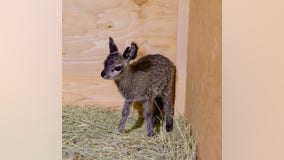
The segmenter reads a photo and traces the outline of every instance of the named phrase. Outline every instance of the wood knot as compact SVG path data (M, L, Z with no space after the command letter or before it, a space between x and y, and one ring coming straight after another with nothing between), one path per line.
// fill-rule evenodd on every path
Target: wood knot
M147 3L148 0L133 0L135 4L136 4L140 7Z
M107 22L103 23L97 24L97 29L105 30L113 28L113 26L111 22Z

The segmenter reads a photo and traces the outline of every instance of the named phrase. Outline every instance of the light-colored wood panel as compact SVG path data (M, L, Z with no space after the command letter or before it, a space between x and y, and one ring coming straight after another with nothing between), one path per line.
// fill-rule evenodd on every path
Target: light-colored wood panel
M177 43L176 64L176 86L175 84L176 89L175 102L176 109L176 113L183 113L185 112L186 100L186 86L187 66L188 46L188 29L189 9L189 0L179 0L178 9L178 22Z
M194 136L197 138L197 144L199 152L199 160L218 160L222 159L222 101L221 103L222 97L222 0L190 0L189 24L188 47L187 67L188 71L187 78L186 102L185 115L192 123Z
M160 53L170 58L176 64L176 47L177 25L177 1L167 0L86 0L82 1L76 0L63 0L63 78L63 105L68 104L88 105L115 106L122 106L123 100L112 81L104 80L100 77L100 73L103 67L102 63L108 53L108 37L112 36L121 51L133 41L136 41L140 48L139 50L138 57L148 54Z

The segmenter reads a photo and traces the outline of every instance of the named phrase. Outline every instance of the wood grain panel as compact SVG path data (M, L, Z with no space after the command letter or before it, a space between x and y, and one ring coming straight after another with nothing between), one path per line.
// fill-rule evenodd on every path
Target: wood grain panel
M177 13L177 1L167 0L86 0L82 1L78 0L63 0L63 62L62 66L63 70L63 105L70 104L85 105L120 106L123 104L123 100L112 81L103 80L100 76L103 61L108 53L108 37L112 36L121 51L133 41L137 42L140 48L138 57L148 54L160 53L168 57L175 63L176 61L176 47Z
M194 135L197 139L199 154L199 160L218 160L222 159L222 101L221 103L222 97L222 0L190 0L188 47L187 67L188 68L187 81L187 91L186 95L187 99L186 103L185 114L190 120L192 122Z

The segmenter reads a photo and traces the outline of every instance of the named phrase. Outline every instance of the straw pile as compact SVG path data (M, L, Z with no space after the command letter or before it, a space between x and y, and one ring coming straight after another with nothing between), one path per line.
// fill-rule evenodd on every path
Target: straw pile
M168 160L196 160L196 142L190 134L190 126L183 117L179 116L174 119L174 128L172 132L166 132L162 124L156 127L156 135L152 137L147 137L147 133L145 125L134 109L132 109L126 124L126 129L125 133L118 132L118 126L121 116L121 111L107 108L89 107L83 107L67 106L62 109L63 118L62 116L63 124L63 159L66 160L111 160L115 159L128 160L155 160L159 159Z

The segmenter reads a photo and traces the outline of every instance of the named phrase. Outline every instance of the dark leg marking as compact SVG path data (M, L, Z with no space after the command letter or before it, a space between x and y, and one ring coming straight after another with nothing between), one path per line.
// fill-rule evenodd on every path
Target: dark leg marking
M125 128L125 124L129 114L131 106L132 106L132 102L129 102L125 101L124 106L122 112L122 116L119 126L119 131L122 132L123 132Z

